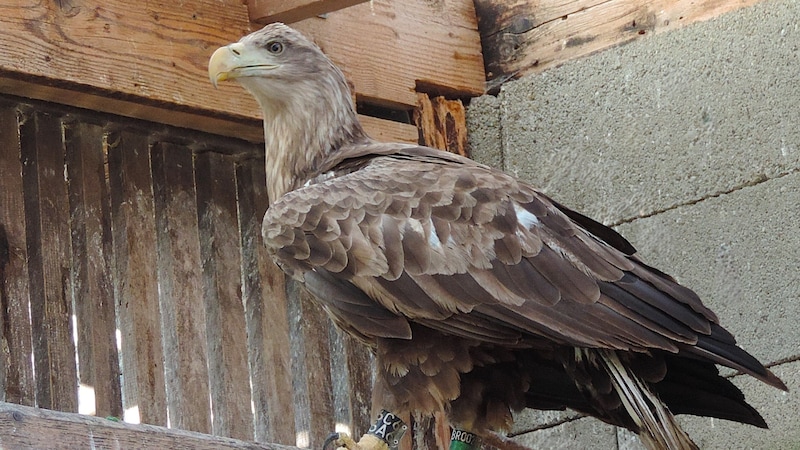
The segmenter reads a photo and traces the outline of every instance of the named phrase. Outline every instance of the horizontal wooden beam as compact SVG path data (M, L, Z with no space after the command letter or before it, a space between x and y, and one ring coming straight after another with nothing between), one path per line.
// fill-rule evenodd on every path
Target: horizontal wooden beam
M53 449L90 448L102 450L124 448L159 449L241 449L292 450L297 448L274 444L262 444L149 425L136 425L118 422L102 418L40 409L7 403L0 403L0 448L15 449L27 449L48 448Z
M114 114L231 137L242 139L252 142L263 142L263 126L259 111L255 111L253 116L226 114L218 114L204 110L186 108L182 110L173 105L166 107L162 104L139 98L115 98L115 93L87 92L83 86L54 86L31 80L21 80L0 71L0 93L8 94L73 106L95 111ZM418 143L417 127L411 125L363 115L358 116L369 136L379 140Z
M205 65L215 48L235 41L252 30L246 5L240 0L193 0L186 2L132 2L112 0L101 2L28 2L17 0L0 4L0 26L3 30L4 45L0 46L0 93L55 102L261 142L260 111L255 101L236 83L223 83L216 91L209 82ZM477 25L471 0L460 0L391 2L375 0L328 14L326 19L316 17L296 23L296 27L314 39L345 72L357 96L373 103L414 108L417 85L424 85L427 92L439 90L454 96L471 96L483 93L484 77ZM371 134L404 141L415 135L407 125L369 119L366 127Z
M276 22L281 22L289 24L315 16L325 14L364 2L368 0L247 0L248 9L250 21L255 23L266 24Z
M681 27L695 22L709 19L730 11L757 3L762 0L532 0L514 1L508 0L475 0L490 91L506 80L545 70L573 59L652 34Z

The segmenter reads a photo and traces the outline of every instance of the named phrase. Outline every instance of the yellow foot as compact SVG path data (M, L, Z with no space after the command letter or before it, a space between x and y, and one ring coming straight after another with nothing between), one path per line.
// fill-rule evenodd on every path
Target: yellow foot
M332 433L326 440L323 447L323 450L329 450L334 448L337 450L389 450L389 446L386 442L374 435L370 434L365 434L357 443L348 435L344 433Z

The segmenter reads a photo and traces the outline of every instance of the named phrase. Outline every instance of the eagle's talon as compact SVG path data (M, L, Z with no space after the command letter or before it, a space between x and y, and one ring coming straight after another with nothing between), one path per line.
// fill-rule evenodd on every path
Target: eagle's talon
M366 434L357 442L352 439L347 433L338 433L334 432L329 435L324 442L323 446L323 450L388 450L389 446L386 442L374 435Z
M323 446L323 450L367 450L371 447L360 445L361 442L357 443L346 433L333 432L325 439Z
M336 432L333 432L326 438L323 444L322 450L332 450L335 448L330 446L336 443L339 441L340 437L340 433Z

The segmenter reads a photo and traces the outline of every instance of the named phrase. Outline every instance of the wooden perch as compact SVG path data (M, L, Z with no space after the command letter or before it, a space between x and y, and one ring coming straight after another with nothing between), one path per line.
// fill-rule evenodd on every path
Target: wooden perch
M274 444L260 444L233 439L148 425L133 425L97 417L46 410L6 403L0 403L0 448L28 449L43 448L57 449L80 448L106 449L127 448L156 449L236 449L289 450L297 448Z
M357 4L368 0L262 0L248 0L247 3L250 21L261 24L266 24L276 22L281 22L289 24L316 16L325 14Z

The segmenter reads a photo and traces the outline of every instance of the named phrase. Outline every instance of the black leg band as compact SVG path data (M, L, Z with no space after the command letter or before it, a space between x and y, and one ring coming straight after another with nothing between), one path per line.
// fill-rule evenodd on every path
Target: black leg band
M374 424L369 428L368 433L376 436L386 442L390 448L396 448L398 445L400 440L406 431L408 427L399 417L392 413L385 410L382 410Z

